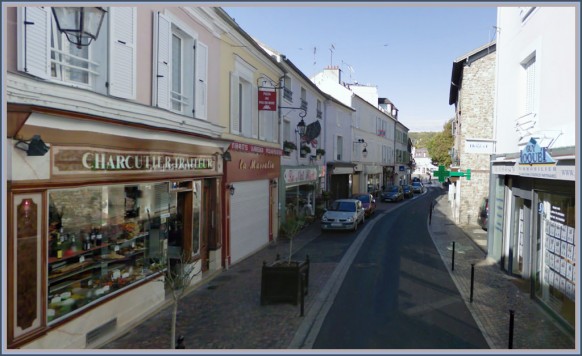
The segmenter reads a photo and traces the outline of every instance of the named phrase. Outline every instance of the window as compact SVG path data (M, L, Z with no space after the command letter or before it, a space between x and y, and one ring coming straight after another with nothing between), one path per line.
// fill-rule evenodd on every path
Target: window
M65 35L59 33L50 7L17 7L17 19L18 43L17 66L18 70L43 79L85 88L104 94L129 99L135 99L136 61L135 55L136 31L136 8L128 7L113 7L109 8L100 30L99 37L88 46L78 48L67 40Z
M159 13L154 16L154 26L155 30L154 47L155 55L153 84L155 96L155 105L162 108L184 115L202 119L207 119L207 65L208 47L197 39L197 33L170 15Z
M301 108L305 110L307 110L308 103L307 102L307 94L306 89L302 87L301 90Z
M235 61L235 71L231 73L231 101L230 105L231 113L231 132L246 137L258 138L259 123L258 119L259 115L257 103L257 86L253 85L253 73L257 70L241 59L237 57Z
M290 102L292 102L293 98L293 93L291 87L291 78L287 76L285 76L284 81L284 87L283 98L289 101Z
M294 141L292 137L291 136L291 125L289 120L288 119L284 119L283 122L283 140L292 142Z
M343 137L341 136L336 136L335 147L334 146L335 156L337 161L341 161L343 156Z
M525 73L525 89L524 112L525 115L535 112L536 96L536 65L536 59L534 55L532 58L528 60L522 65L524 69Z

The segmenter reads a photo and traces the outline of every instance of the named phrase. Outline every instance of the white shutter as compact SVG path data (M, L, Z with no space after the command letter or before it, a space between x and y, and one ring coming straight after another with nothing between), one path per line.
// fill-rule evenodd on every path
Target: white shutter
M45 79L50 78L50 50L51 7L17 7L17 19L18 23L17 28L18 53L17 70Z
M259 125L259 121L258 98L258 87L254 85L251 85L251 108L250 112L251 112L252 127L251 128L252 132L251 133L253 138L258 138Z
M336 135L334 135L333 144L333 150L334 154L333 161L338 161L341 159L338 159L338 144L337 146L338 140L338 136Z
M207 82L208 64L208 47L204 44L198 41L197 40L195 54L196 52L195 94L195 117L201 119L207 119L207 96L208 86Z
M239 115L239 79L237 75L231 72L230 75L230 113L231 129L231 133L236 134L240 133Z
M137 40L136 27L137 9L134 7L109 7L110 44L109 75L109 94L121 98L132 99L136 99L136 38Z
M154 43L154 50L156 54L154 64L154 75L153 75L155 94L155 102L158 107L166 109L169 109L170 105L170 55L171 23L169 19L159 12L154 18L154 32L157 36Z

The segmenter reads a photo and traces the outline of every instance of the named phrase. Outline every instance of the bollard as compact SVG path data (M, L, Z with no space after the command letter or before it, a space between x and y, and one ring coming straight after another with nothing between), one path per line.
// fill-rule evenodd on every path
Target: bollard
M304 315L304 296L305 298L304 291L304 279L302 275L300 277L300 316L303 317Z
M509 333L509 339L508 348L511 349L513 348L513 339L514 321L514 310L510 310L510 314Z
M455 247L455 241L453 241L452 244L452 269L454 272L454 263Z
M432 201L431 203L429 213L429 225L431 225L432 217L433 205Z
M473 300L473 296L474 278L474 263L472 263L471 266L471 276L470 293L470 302L474 301Z
M177 342L175 348L178 349L185 349L184 340L184 336L180 335L177 340Z

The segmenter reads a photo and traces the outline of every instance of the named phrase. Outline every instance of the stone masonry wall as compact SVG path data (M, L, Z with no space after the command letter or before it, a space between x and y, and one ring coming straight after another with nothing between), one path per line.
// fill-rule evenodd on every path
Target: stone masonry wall
M482 198L488 196L489 189L490 159L490 154L467 153L464 146L466 139L493 139L493 133L495 78L495 64L496 53L493 52L463 68L462 88L459 99L459 107L461 111L460 121L461 125L459 153L461 172L471 168L471 180L462 179L460 191L460 203L458 215L460 224L465 225L469 224L473 225L477 223L477 217Z

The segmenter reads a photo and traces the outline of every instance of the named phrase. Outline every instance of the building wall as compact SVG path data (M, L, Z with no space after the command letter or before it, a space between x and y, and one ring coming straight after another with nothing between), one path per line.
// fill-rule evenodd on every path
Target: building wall
M463 225L476 224L478 211L482 198L488 195L489 189L489 153L476 153L468 152L466 145L467 139L492 139L493 131L495 76L495 65L496 53L493 52L463 68L462 89L460 93L459 106L462 114L458 116L460 124L459 147L460 167L461 171L471 170L471 176L470 181L464 178L460 179L460 202L457 222Z

